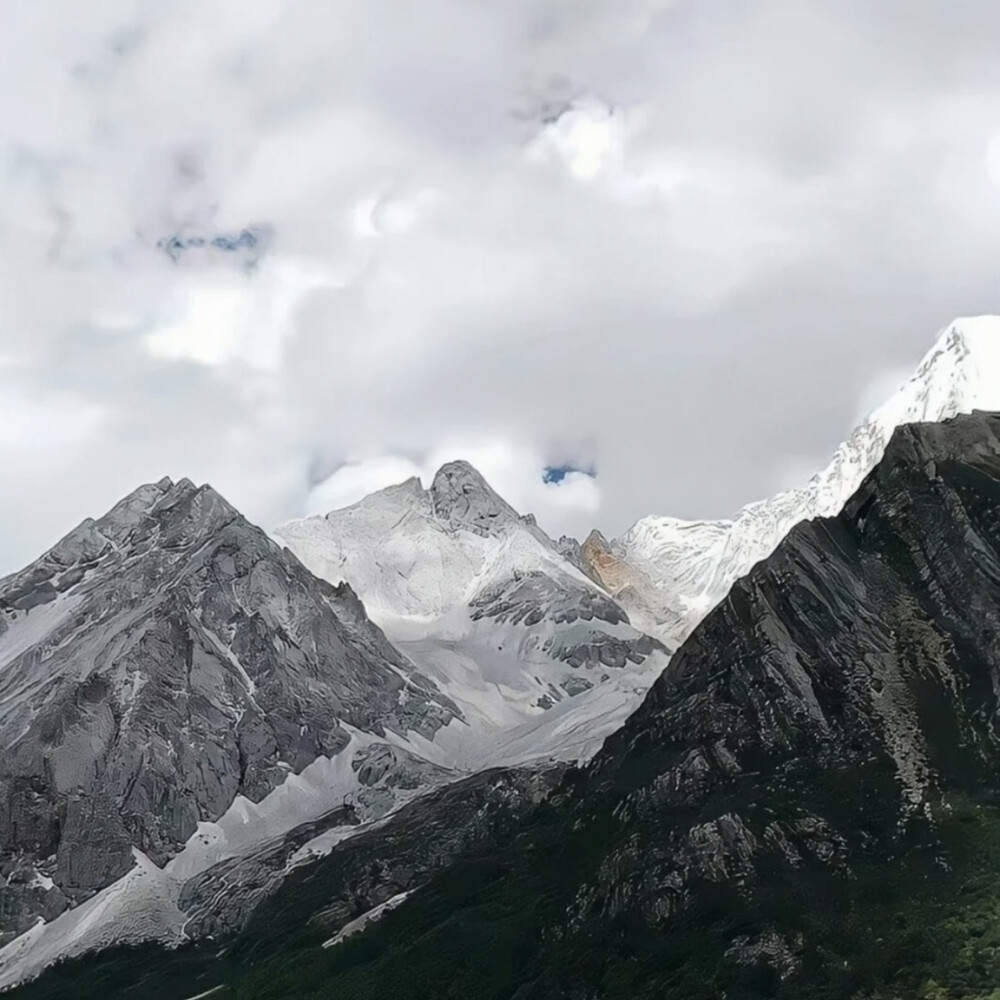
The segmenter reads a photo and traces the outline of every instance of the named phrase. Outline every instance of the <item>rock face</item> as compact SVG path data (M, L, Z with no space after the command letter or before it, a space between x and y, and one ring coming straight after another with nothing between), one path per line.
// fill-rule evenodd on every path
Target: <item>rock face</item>
M26 570L0 581L0 873L0 933L15 934L104 888L132 867L134 850L162 866L204 822L218 819L240 795L255 803L320 756L336 756L350 742L348 727L382 736L415 730L428 738L460 713L389 644L348 589L320 582L209 488L166 479L135 491L99 520L84 522Z
M838 449L829 465L803 486L746 506L730 521L686 521L669 517L645 517L612 543L594 537L582 548L587 571L620 600L636 625L674 648L726 594L732 584L774 550L795 524L811 518L836 515L880 459L895 428L905 423L940 420L975 409L1000 410L1000 317L985 316L958 320L946 329L910 379L890 399L871 414Z
M521 523L534 528L533 518L522 519L513 508L493 491L475 468L465 461L453 461L442 466L435 475L429 491L429 498L434 515L442 522L452 528L460 528L485 536L497 535L512 525Z
M904 426L895 433L883 459L839 517L803 522L711 612L677 654L626 726L607 741L587 772L580 811L600 801L613 811L616 825L570 911L575 925L627 912L658 928L696 903L703 884L724 884L746 898L767 889L764 873L819 865L846 874L862 858L894 859L930 832L926 809L950 795L993 799L1000 774L1000 742L993 727L1000 699L1000 415L976 414L942 423Z

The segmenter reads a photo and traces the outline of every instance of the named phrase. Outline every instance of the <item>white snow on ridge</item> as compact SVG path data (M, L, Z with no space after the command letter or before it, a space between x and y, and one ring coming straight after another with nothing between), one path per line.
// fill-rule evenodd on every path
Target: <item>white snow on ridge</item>
M38 605L24 612L19 612L7 619L8 627L0 635L0 670L26 651L39 643L69 617L82 600L78 593L61 593L48 603Z
M322 948L329 948L349 937L365 929L369 923L377 921L385 914L400 905L412 892L412 890L399 893L346 924L335 936L323 943Z
M177 895L167 875L138 850L134 849L135 866L122 878L90 899L47 924L42 921L0 950L0 990L33 976L55 961L105 947L154 939L170 944L181 942L184 918L176 904Z
M0 990L34 976L56 960L116 944L157 940L171 945L183 941L187 916L177 906L184 883L222 861L246 853L302 824L318 819L347 802L355 803L363 823L322 834L293 855L290 865L327 852L338 841L366 830L379 817L365 810L357 799L361 786L351 763L357 752L387 741L347 726L351 743L334 758L320 757L297 775L292 774L258 804L240 795L216 822L201 822L179 854L161 869L137 849L133 851L136 864L126 875L83 903L47 923L40 922L0 950ZM429 789L430 785L397 791L394 809ZM390 733L390 742L419 756L421 747Z
M290 522L273 533L280 543L286 545L314 574L335 584L346 581L362 599L369 617L387 632L415 639L432 625L439 630L448 614L465 605L491 583L505 580L515 572L559 570L589 589L594 583L545 543L543 534L520 520L507 522L504 530L489 534L457 529L435 511L430 491L425 491L416 477L372 494L352 506L325 515Z
M427 491L416 478L374 493L351 507L288 524L274 533L310 570L334 583L346 581L362 600L370 617L414 664L458 705L464 716L438 732L424 756L465 770L523 762L543 756L577 760L589 755L638 702L668 660L656 650L640 664L629 662L622 667L572 667L560 656L565 650L615 639L633 641L640 635L629 623L580 618L568 621L556 605L564 594L571 603L592 598L608 604L608 595L572 564L530 520L518 516L466 463L452 463L453 473L442 470ZM524 598L538 611L529 622L475 612L498 588L517 587L518 581L529 581ZM536 577L540 581L536 597L529 583ZM567 722L579 712L579 727Z
M809 518L836 515L880 459L896 426L913 422L937 421L976 409L1000 409L1000 316L984 316L957 320L944 330L911 379L866 419L837 450L829 465L804 486L746 506L730 521L687 522L667 517L644 517L610 546L616 560L635 571L635 590L621 595L625 608L652 608L658 637L668 642L679 642L753 565L770 554L795 524Z

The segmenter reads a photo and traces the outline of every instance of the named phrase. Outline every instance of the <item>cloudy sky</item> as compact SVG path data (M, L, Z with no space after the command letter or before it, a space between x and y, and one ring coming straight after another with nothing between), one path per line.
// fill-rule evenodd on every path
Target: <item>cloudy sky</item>
M25 563L86 515L100 513L138 484L167 474L211 482L262 526L342 504L456 456L471 459L518 508L534 511L550 532L621 531L644 513L721 517L819 468L877 391L912 368L952 316L997 311L1000 241L1000 9L994 0L502 0L166 0L162 3L6 0L0 13L5 52L0 68L0 572ZM596 468L546 485L545 467Z

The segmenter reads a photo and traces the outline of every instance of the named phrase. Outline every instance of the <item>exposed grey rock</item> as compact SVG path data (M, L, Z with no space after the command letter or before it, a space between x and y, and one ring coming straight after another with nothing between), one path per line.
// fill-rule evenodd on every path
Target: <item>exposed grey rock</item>
M52 878L61 895L74 903L111 883L131 866L134 847L162 865L188 839L198 823L219 818L239 793L258 802L291 772L299 772L320 755L333 756L350 740L344 725L380 735L411 730L430 736L459 712L389 644L347 586L335 588L311 575L294 557L245 520L211 488L165 479L134 491L100 520L87 520L28 568L0 583L0 866L17 857L36 861L56 855ZM0 889L0 932L22 928L29 914L44 915L48 902L9 886Z
M495 492L473 466L463 460L446 463L437 471L430 488L430 495L435 516L453 527L462 527L484 535L494 534L509 524L521 521L520 515Z
M609 624L628 623L625 612L604 594L584 587L568 576L557 577L536 571L526 573L515 571L511 579L502 585L480 594L473 604L473 620L488 616L500 622L534 624L532 617L539 614L559 623L578 620L591 621L595 618Z
M470 604L472 620L486 619L529 627L548 620L558 625L579 624L580 628L561 630L550 638L545 648L552 656L578 668L591 668L601 665L621 669L628 663L641 663L655 650L666 651L658 641L632 628L624 611L607 595L591 588L569 574L554 570L549 573L539 571L515 572L508 580L481 592Z
M584 817L608 809L618 825L566 914L569 928L597 927L611 916L640 919L669 933L670 922L692 904L707 879L752 900L765 870L773 888L776 871L821 870L850 879L858 858L891 857L900 839L927 823L924 804L940 801L943 790L990 797L1000 777L1000 743L991 721L1000 709L1000 494L1000 416L977 414L940 424L901 427L894 435L883 460L838 518L801 523L696 629L623 729L611 736L588 770L570 816ZM763 928L733 940L729 957L743 964L765 964L788 976L797 966L797 943Z
M741 935L735 938L724 955L741 966L764 966L775 969L784 980L799 968L803 940L800 934L791 942L783 935L771 928L754 935Z
M70 900L65 892L47 879L54 867L54 857L38 863L25 854L7 856L0 868L0 925L7 929L0 935L0 945L5 944L14 937L30 928L40 916L47 921L55 919L71 905Z
M116 803L98 790L87 794L71 793L67 798L57 855L57 864L53 879L67 896L74 899L85 898L119 878L132 866L132 844Z
M593 688L593 683L583 677L573 676L565 679L560 685L571 698Z
M362 787L357 795L359 804L364 807L365 817L380 818L396 805L397 793L429 788L446 781L455 779L455 773L424 760L400 748L382 744L373 744L358 751L350 763Z

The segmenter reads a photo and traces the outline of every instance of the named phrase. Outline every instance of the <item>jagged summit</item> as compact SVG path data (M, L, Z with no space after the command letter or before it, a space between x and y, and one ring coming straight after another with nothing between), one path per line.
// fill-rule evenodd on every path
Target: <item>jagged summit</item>
M349 782L354 755L388 739L403 747L416 732L424 742L461 715L454 704L389 643L351 592L317 579L209 486L167 478L139 487L100 518L85 521L30 566L0 581L0 840L0 861L18 877L0 886L0 938L27 930L39 916L52 919L130 874L138 856L157 869L195 846L214 850L222 834L198 841L199 824L216 824L234 807L242 816L236 827L243 839L271 836L281 823L317 816L336 804L321 790L285 780L324 759L347 755L339 766ZM284 806L263 806L277 791ZM262 803L256 823L250 804Z
M575 585L594 586L579 558L579 544L570 538L555 543L539 528L533 515L521 515L492 488L481 473L465 460L444 463L426 491L416 477L372 493L356 503L324 515L289 522L274 533L315 573L330 582L350 581L380 625L403 617L431 621L460 606L465 607L475 594L518 573L553 572L569 577Z
M483 476L467 461L452 461L442 466L435 475L430 488L430 498L435 515L453 527L474 531L479 534L490 535L520 521L518 513L492 489Z
M454 531L469 531L482 535L492 535L518 524L536 525L532 515L521 516L497 494L481 473L467 461L457 460L445 464L436 472L428 489L424 488L419 477L414 476L371 493L355 503L325 514L327 520L338 522L346 518L369 522L373 519L384 522L387 527L410 514L433 518L444 528Z
M444 464L426 492L413 480L381 491L345 509L289 523L274 533L310 570L333 584L346 580L359 595L372 618L403 651L456 702L474 730L506 740L508 731L521 727L535 727L523 745L536 755L541 747L567 755L591 753L616 718L625 716L665 658L660 644L633 627L617 602L583 569L579 544L570 538L554 542L527 516L520 516L468 462ZM567 715L586 699L588 705L577 725L569 725ZM499 756L508 760L506 744Z
M468 461L461 459L457 459L445 463L438 469L432 481L431 492L435 493L442 488L450 489L456 486L473 491L496 495L482 474Z
M116 552L126 559L133 545L148 549L157 544L180 551L195 538L206 539L240 517L239 512L209 485L196 486L186 477L175 483L167 476L155 483L144 484L132 491L99 518L87 518L27 568L0 579L0 586L17 590L20 586L35 587L42 578L52 578L71 567L77 568L57 580L60 590L77 583L81 565L90 568L97 561Z
M746 506L730 521L687 522L667 517L644 517L608 547L604 560L591 563L592 572L610 588L620 587L623 576L630 576L631 591L623 591L623 602L633 617L666 641L680 642L712 606L725 595L732 583L768 554L798 521L837 514L881 457L895 428L905 423L937 421L976 409L1000 409L1000 316L981 316L956 320L943 331L914 374L840 445L828 466L803 486Z

